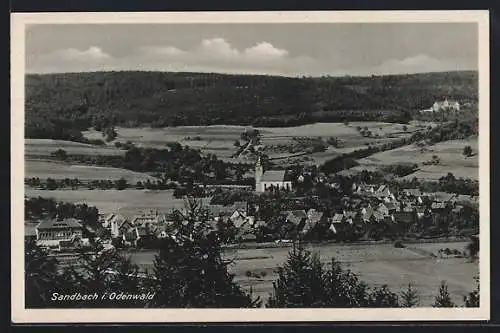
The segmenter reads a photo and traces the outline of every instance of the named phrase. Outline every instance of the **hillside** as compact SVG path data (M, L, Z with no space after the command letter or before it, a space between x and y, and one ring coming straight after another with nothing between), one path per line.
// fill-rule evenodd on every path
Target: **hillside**
M447 97L462 100L477 100L477 72L454 72L363 77L292 78L267 76L156 72L94 72L96 73L32 74L26 76L26 137L78 140L82 131L92 126L98 129L114 125L133 127L144 125L153 127L220 124L271 127L292 126L315 122L353 121L372 120L391 122L407 122L410 118L409 112L428 107L437 99Z

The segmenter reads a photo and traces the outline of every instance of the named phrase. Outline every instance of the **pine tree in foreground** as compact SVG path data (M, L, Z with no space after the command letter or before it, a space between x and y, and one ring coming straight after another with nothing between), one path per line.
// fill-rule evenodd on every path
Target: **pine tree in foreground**
M369 293L368 299L367 306L374 308L394 308L399 307L399 300L398 295L390 290L387 285L384 285L379 288L374 288L370 294Z
M401 300L401 307L405 307L409 308L418 306L419 304L419 298L418 291L414 288L413 287L411 283L409 283L407 289L402 292L400 296Z
M278 278L273 284L273 292L268 301L267 307L278 308L316 307L333 308L389 307L398 307L398 295L390 291L386 285L370 291L366 284L358 278L358 276L349 270L343 269L338 261L332 259L330 266L326 268L322 265L319 257L304 249L299 245L294 244L283 267L278 268Z
M163 240L159 252L154 261L154 285L156 296L151 306L157 307L180 308L233 308L260 307L260 299L254 300L239 287L233 280L233 275L228 273L227 264L222 258L220 243L216 232L209 227L210 217L209 211L201 205L199 201L191 199L186 202L185 212L178 211L174 214L173 229L172 235Z
M273 293L268 300L267 307L276 308L320 307L324 306L325 297L323 281L323 267L318 257L305 249L299 244L294 243L292 250L288 253L288 258L283 267L278 267L278 279L273 284Z
M433 307L441 307L445 308L454 307L456 306L451 299L451 297L448 291L448 288L445 281L442 281L440 286L438 295L436 296L435 301L433 305Z
M48 256L48 253L36 245L35 241L27 241L25 244L25 308L44 308L49 306L51 294L59 289L59 285L60 279L58 279L57 260Z
M468 294L468 296L464 296L465 307L479 307L480 305L479 281L479 277L477 276L476 275L475 280L477 284L476 289Z
M344 308L355 308L368 306L368 287L364 282L359 280L358 276L349 270L343 269L340 262L332 258L330 268L325 272L324 281L326 298L325 303L325 307Z

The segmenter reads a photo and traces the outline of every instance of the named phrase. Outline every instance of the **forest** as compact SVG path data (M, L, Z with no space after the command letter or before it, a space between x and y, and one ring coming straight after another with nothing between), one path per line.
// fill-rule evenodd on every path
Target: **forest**
M114 126L136 127L141 126L161 127L168 126L225 124L230 125L249 125L267 127L280 127L293 126L316 122L328 122L370 120L406 123L411 119L414 112L431 106L436 101L446 97L463 101L477 100L477 72L453 72L362 77L309 77L295 78L271 76L157 72L109 72L46 74L30 74L26 76L26 99L25 103L26 127L26 138L46 138L83 141L82 131L92 127L102 132Z

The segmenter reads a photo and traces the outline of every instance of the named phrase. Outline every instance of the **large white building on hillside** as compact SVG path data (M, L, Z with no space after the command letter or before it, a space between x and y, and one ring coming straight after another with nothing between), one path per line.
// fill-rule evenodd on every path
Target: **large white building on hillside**
M434 112L443 111L450 111L450 110L454 111L458 111L460 110L460 106L459 102L452 100L445 99L444 101L437 101L433 104L432 109Z
M285 170L270 170L264 171L261 161L259 156L255 168L255 192L261 193L271 188L275 188L291 190L292 184L291 180L287 180Z

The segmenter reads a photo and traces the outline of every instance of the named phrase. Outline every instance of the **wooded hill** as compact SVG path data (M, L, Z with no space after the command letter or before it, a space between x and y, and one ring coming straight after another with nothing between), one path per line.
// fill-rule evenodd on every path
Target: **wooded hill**
M92 126L100 129L115 125L134 127L139 126L161 127L166 126L223 124L266 126L291 126L321 121L326 122L370 120L397 122L405 122L411 119L411 112L431 106L435 100L446 98L476 101L478 94L478 74L473 71L362 77L347 77L295 78L272 76L213 74L205 73L139 72L125 71L120 72L67 73L63 74L27 74L26 79L26 137L72 139L81 131Z

